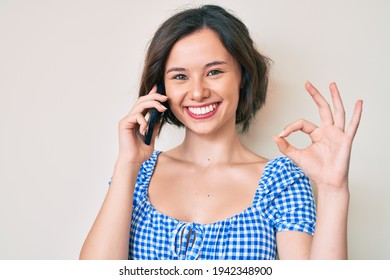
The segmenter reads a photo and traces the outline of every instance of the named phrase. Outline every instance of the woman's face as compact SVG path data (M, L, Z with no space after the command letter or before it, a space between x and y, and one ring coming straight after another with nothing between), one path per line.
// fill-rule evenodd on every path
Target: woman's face
M175 43L169 55L166 63L164 80L166 93L170 107L174 115L190 130L200 134L204 134L211 133L222 128L235 128L236 111L238 104L241 79L241 72L239 64L230 54L223 45L218 36L215 32L209 29L202 29L184 37Z

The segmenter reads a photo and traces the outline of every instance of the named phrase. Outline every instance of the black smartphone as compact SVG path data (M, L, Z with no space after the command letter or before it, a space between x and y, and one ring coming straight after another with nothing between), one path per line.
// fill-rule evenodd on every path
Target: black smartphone
M150 145L154 129L156 123L159 122L161 116L161 112L154 108L151 108L148 113L149 114L148 125L147 131L146 131L144 139L144 143L148 145ZM157 93L164 94L164 87L162 83L158 83L157 86Z

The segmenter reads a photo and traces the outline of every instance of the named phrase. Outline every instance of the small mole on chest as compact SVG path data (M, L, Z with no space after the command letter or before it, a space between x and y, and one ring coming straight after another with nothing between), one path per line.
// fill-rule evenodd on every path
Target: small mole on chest
M198 196L199 194L200 193L196 192L195 195ZM207 193L207 197L210 197L212 195L208 194Z

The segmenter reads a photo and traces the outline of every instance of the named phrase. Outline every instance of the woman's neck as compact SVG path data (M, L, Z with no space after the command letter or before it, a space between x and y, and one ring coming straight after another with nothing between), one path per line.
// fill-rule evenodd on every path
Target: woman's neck
M225 164L242 162L249 151L242 145L236 131L229 131L228 133L207 135L197 134L187 130L184 140L181 145L178 146L176 150L182 159L186 161L191 162L197 165L205 167L217 164Z

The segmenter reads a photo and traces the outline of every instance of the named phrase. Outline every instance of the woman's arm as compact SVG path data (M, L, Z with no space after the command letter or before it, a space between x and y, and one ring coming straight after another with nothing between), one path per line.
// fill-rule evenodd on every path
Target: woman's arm
M347 240L347 225L348 219L349 197L348 187L344 186L340 191L328 191L325 189L320 188L317 200L317 220L316 227L311 246L309 259L348 259Z
M304 232L294 231L285 231L277 233L277 246L280 259L348 259L347 244L347 225L349 198L349 193L342 192L336 193L330 192L328 193L319 193L317 201L317 220L315 232L313 236Z
M274 138L281 152L293 160L317 186L317 218L315 234L312 238L307 233L288 232L278 233L278 244L281 257L294 258L327 259L344 259L348 258L347 249L347 223L349 203L349 191L348 180L349 166L352 143L358 128L362 111L362 101L360 100L356 103L354 113L349 127L345 130L345 113L341 98L335 83L330 84L330 90L333 102L334 112L333 114L330 106L314 86L307 82L305 86L318 107L322 123L319 127L305 120L299 120L287 126L279 136ZM302 131L310 136L312 144L306 148L301 150L290 145L284 138L296 131ZM293 247L295 242L298 244L298 248Z
M132 211L132 203L135 183L140 166L139 164L133 164L117 161L115 165L114 172L109 189L102 206L81 250L80 259L128 259L128 254L129 234Z
M128 115L119 122L119 155L115 165L111 183L109 189L102 206L80 252L80 259L128 259L128 253L130 226L132 213L132 206L135 186L138 173L143 162L150 158L154 150L155 132L150 145L144 144L142 139L136 133L137 128L143 135L147 127L147 123L144 116L148 109L153 107L162 113L167 109L159 102L165 102L167 97L156 92L156 85L148 95L143 96L139 98ZM154 128L157 130L158 126Z

